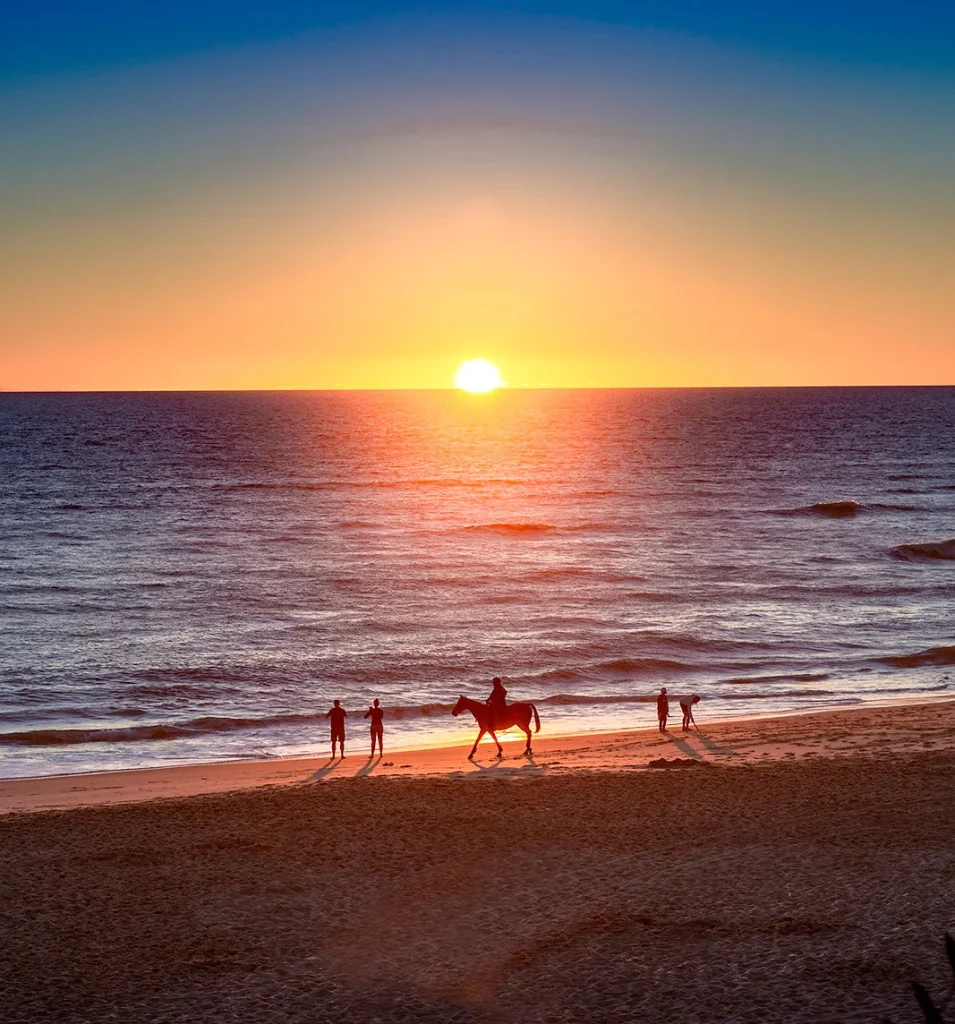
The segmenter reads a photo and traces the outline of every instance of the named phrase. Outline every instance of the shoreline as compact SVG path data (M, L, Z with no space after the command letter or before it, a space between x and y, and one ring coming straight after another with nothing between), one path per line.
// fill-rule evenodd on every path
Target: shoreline
M955 749L955 697L939 697L910 702L904 697L848 707L801 710L706 721L702 731L679 732L679 724L663 734L653 727L534 736L534 755L530 760L522 755L523 737L502 733L503 758L497 759L492 741L483 742L473 763L466 758L470 742L398 749L372 761L365 752L366 738L354 739L344 761L323 754L121 769L0 780L0 815L134 803L258 789L367 778L510 778L586 772L620 772L646 769L651 761L662 759L748 765L805 758L869 756L929 749ZM904 725L898 713L922 708L921 716L905 715ZM929 726L933 739L927 740L924 726Z

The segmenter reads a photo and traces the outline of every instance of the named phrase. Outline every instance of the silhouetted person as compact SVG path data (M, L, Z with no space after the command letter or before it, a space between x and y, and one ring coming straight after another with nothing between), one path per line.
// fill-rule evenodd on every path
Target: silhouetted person
M504 712L507 706L506 699L507 691L504 687L500 678L496 676L492 681L492 690L486 701L487 706L492 710L493 718L496 722L498 716Z
M370 727L371 741L371 752L370 757L375 757L376 739L380 757L383 755L383 719L384 711L380 708L378 699L374 699L372 707L368 708L364 715L365 719L371 719Z
M344 709L340 707L340 700L334 700L333 707L323 716L330 719L332 758L335 756L336 741L339 745L341 758L344 759L345 727L345 720L347 713Z
M699 695L691 695L680 699L680 705L683 713L682 726L682 731L689 731L690 724L693 720L692 709L694 704L698 703L701 699Z
M665 687L661 689L656 701L659 726L661 732L666 731L666 725L669 714L669 701Z

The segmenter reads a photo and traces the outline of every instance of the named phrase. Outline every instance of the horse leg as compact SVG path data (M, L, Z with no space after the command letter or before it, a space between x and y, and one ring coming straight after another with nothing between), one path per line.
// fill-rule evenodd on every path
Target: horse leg
M482 728L479 733L475 741L471 751L468 757L469 760L473 760L479 743L484 735L486 730Z
M496 736L496 733L492 730L488 728L488 732L496 744L497 745L498 755L499 758L503 757L503 749L501 745Z
M531 744L531 734L529 726L524 729L527 739L524 755L529 757L532 753Z

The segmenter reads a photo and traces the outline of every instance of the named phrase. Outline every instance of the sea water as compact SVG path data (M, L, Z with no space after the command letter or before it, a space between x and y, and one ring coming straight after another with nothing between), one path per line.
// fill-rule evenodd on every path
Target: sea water
M484 698L494 675L503 676L511 698L535 701L546 733L653 725L655 692L698 693L700 720L955 693L955 388L825 388L801 389L437 392L0 394L0 776L10 777L239 758L328 753L327 709L335 697L348 709L351 749L362 753L368 736L361 715L375 696L386 708L386 746L471 741L474 722L448 714L459 693Z

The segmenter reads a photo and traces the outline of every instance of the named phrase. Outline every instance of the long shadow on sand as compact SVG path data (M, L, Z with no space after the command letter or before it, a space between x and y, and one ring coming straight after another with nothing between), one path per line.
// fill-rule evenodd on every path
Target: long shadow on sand
M511 758L512 761L520 761L519 765L507 764L507 758L494 758L489 764L482 764L477 761L470 761L468 766L478 771L460 773L464 776L478 777L482 772L491 775L496 774L502 777L514 777L546 774L549 770L548 765L538 765L532 755Z
M364 777L370 774L380 764L383 755L379 755L375 758L370 756L365 765L360 768L355 773L355 777Z
M303 784L317 782L331 774L339 764L339 760L331 757L328 762L306 779L303 780Z
M741 757L738 751L732 748L723 746L708 737L697 729L697 735L702 745L709 754L728 757Z
M492 772L500 770L504 762L504 757L495 757L487 764L482 764L476 760L469 760L469 766L483 772Z
M679 750L687 757L698 760L702 760L703 756L701 752L692 747L687 741L681 737L667 732L667 738L676 745Z

